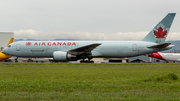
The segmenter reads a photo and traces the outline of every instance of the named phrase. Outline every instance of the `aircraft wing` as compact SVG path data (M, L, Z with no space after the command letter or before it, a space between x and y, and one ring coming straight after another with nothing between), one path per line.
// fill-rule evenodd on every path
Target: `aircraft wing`
M73 55L77 55L82 54L84 53L87 54L91 53L92 50L98 46L102 44L98 43L95 43L93 44L92 44L84 46L70 50L68 50L68 54L69 53Z
M152 46L146 47L149 48L165 48L171 44L172 43L164 43L160 44Z

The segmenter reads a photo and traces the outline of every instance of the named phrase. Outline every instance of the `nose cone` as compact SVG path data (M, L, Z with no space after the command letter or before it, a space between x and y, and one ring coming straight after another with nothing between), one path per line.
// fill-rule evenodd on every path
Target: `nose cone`
M3 50L3 51L5 54L9 54L9 50L8 47L5 47Z

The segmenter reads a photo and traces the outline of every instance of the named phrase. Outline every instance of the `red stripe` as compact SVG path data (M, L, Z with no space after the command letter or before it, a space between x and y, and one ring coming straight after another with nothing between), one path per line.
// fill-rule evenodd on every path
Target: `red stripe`
M147 56L151 57L163 60L166 60L164 59L163 59L161 55L157 52L153 53Z

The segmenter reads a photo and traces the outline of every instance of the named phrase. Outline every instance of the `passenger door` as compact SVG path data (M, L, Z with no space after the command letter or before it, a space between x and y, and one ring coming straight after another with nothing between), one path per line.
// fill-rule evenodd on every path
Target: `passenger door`
M20 44L17 44L16 47L16 51L20 51Z
M132 45L132 50L135 51L137 51L137 45L135 44Z

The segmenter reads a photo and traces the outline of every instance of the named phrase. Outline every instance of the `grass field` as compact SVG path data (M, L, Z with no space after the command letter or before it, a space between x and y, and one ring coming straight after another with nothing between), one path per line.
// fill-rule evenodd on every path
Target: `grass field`
M134 100L148 100L152 101L165 100L180 100L180 64L82 64L60 63L0 63L0 100L92 100Z

